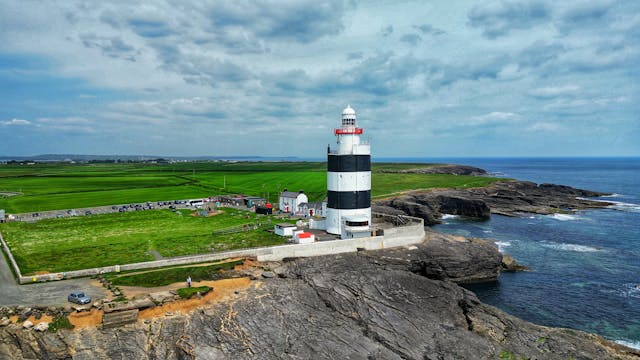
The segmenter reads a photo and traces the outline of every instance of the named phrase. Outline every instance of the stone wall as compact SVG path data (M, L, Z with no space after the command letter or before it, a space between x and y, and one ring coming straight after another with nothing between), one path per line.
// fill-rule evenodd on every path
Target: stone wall
M0 234L0 241L3 248L8 257L10 262L10 266L12 266L16 275L21 277L21 273L19 268L8 246L4 240L1 233Z

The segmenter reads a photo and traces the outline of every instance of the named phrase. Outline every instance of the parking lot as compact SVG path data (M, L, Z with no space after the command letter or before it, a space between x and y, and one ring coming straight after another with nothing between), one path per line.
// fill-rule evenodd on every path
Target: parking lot
M30 213L14 214L12 221L19 221L32 222L44 219L59 218L81 216L90 216L96 214L104 214L120 212L124 212L143 211L155 209L195 209L190 205L188 200L171 200L169 201L146 202L92 207L61 210L43 211Z

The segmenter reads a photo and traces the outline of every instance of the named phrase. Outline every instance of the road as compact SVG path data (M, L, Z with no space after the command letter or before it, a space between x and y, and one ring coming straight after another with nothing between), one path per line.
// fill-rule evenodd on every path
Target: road
M0 305L5 306L13 306L17 305L32 306L64 306L68 304L67 299L67 295L74 290L81 290L90 296L95 300L108 297L109 293L98 283L87 278L74 279L52 282L39 283L24 285L18 285L5 258L4 254L0 254Z

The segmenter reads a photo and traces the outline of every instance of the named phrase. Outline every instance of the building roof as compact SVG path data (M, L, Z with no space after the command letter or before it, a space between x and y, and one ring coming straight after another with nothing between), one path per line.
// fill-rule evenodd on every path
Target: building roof
M342 115L354 115L356 114L355 110L348 105L342 112Z
M280 197L293 198L297 198L300 193L298 192L287 191L283 191L280 195Z
M284 228L289 227L298 227L294 224L286 223L280 223L275 225L278 227Z
M322 202L310 202L306 203L302 203L298 205L301 207L306 207L309 209L322 209Z

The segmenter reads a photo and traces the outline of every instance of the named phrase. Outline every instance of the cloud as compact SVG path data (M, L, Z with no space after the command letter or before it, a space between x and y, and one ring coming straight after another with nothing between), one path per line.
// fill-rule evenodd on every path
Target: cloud
M521 115L511 112L494 111L480 116L474 116L462 122L470 125L492 125L499 124L512 123L521 119Z
M128 24L136 34L143 37L154 38L171 36L174 33L169 24L161 20L156 20L140 18L132 18L128 20Z
M586 28L599 28L602 26L606 16L614 6L614 2L609 0L605 1L590 0L588 1L584 1L573 4L561 14L557 22L558 27L563 31L567 32Z
M5 121L1 121L0 124L4 125L5 126L17 126L30 125L31 123L30 121L22 119L17 119L16 118L9 120Z
M545 132L554 133L564 129L564 127L560 125L555 123L545 122L539 122L531 125L526 128L526 131L531 132Z
M436 28L429 24L424 24L420 25L414 25L413 28L418 29L423 34L428 35L426 34L433 35L442 35L447 33L443 30L438 28Z
M414 46L421 42L423 40L422 39L419 35L415 34L404 34L400 39L400 41L402 41Z
M491 39L507 35L514 30L521 29L528 29L545 22L549 21L551 17L551 11L545 4L538 1L501 1L499 2L493 2L473 7L468 14L468 23L471 27L481 29L484 36Z
M111 37L99 36L95 34L89 33L87 34L81 34L80 39L83 45L88 48L97 48L101 50L104 55L114 58L121 58L130 61L136 61L135 57L141 53L132 46L127 44L119 37Z
M263 1L256 3L244 1L230 1L217 3L208 9L208 16L212 23L212 29L221 28L226 29L240 27L259 38L267 38L286 39L304 43L309 43L323 37L339 34L344 28L342 21L347 7L342 1L333 0L328 1L305 3L294 1Z
M574 85L563 85L561 86L550 86L533 89L529 93L533 96L541 98L553 98L561 96L568 96L577 94L581 90L580 86Z
M394 31L394 27L391 25L385 27L380 30L380 33L382 37L387 37L391 35Z
M120 153L231 154L273 153L317 156L316 146L322 150L346 103L355 107L368 135L377 138L376 153L388 155L480 155L472 144L485 143L486 155L517 154L525 148L561 156L560 149L535 148L556 125L559 131L575 126L608 126L621 134L637 134L637 85L640 81L636 63L640 55L640 5L635 2L531 1L454 2L448 3L330 1L326 2L270 1L257 3L244 0L212 3L188 0L178 3L162 0L140 4L121 2L86 3L72 0L33 7L29 2L5 2L0 17L0 83L0 119L9 119L18 116L31 120L27 127L1 120L0 125L12 133L12 148L0 140L0 152L14 152L20 135L26 152L36 151L26 145L37 143L46 152L58 152L72 145L79 152L110 152L115 145ZM264 138L279 139L284 131L302 135L305 141L293 144L273 140L265 150ZM598 136L584 133L575 142L590 148ZM620 136L622 150L639 149L630 136ZM241 143L233 140L239 129L254 129ZM388 132L403 140L399 145L386 140ZM597 150L612 154L613 149L604 145ZM460 145L452 149L448 144L454 140Z

